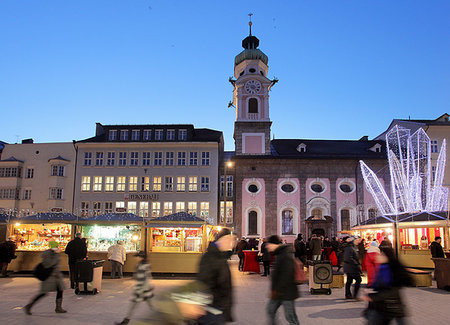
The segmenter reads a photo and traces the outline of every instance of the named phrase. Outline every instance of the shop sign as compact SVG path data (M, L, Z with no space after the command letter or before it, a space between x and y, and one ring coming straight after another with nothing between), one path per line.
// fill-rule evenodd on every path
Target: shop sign
M124 196L124 200L139 201L151 201L158 200L159 196L158 194L125 194Z
M115 209L117 213L125 213L126 212L126 208L122 207L118 207Z
M62 212L63 210L63 208L51 208L51 212Z

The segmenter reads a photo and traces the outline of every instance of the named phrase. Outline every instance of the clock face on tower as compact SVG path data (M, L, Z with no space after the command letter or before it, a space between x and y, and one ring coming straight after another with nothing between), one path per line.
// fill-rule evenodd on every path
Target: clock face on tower
M256 80L250 80L245 83L245 89L247 92L248 93L252 94L259 93L262 87L260 82Z

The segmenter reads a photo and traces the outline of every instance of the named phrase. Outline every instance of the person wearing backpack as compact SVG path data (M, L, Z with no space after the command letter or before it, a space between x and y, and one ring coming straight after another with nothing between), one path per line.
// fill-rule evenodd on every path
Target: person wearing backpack
M275 319L277 310L281 306L283 306L286 319L290 325L299 325L299 321L295 309L295 299L299 297L295 276L294 258L290 247L282 244L281 240L277 235L273 235L268 238L266 247L275 257L275 262L271 277L271 292L267 310L271 325L275 325L276 323Z
M55 291L57 292L56 299L56 304L55 313L66 313L67 311L62 308L63 292L65 288L62 274L60 270L60 259L58 245L59 245L56 241L52 241L48 243L50 248L41 254L42 260L41 265L47 270L51 269L47 278L41 282L40 292L35 296L31 300L23 309L27 315L31 315L31 309L34 304L39 300L45 296L50 292Z

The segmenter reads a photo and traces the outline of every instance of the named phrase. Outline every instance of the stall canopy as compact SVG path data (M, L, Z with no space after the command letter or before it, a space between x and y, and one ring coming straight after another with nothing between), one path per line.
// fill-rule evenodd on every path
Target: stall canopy
M378 216L361 222L360 224L361 226L370 225L375 225L393 223L395 220L395 216L389 216L381 215L383 216Z
M414 213L406 215L402 215L402 217L397 220L401 223L406 222L414 222L435 221L445 221L447 218L447 211L433 212L427 212L423 211L423 212Z
M0 214L0 223L8 223L10 219L11 218L13 218L9 215L5 214Z
M18 217L11 217L10 222L22 222L20 223L29 222L59 222L64 223L77 221L78 217L70 213L54 213L48 212L46 213L40 213L33 215Z
M104 214L90 217L81 219L82 221L103 222L142 222L146 219L142 217L140 217L132 213L107 213L109 214Z
M199 228L207 222L200 218L186 212L180 212L174 214L153 218L149 221L146 227L176 227L195 228Z

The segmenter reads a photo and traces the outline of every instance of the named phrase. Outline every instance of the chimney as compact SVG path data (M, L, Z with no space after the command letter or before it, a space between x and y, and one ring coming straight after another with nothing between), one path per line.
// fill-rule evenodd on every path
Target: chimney
M27 139L24 139L22 140L22 144L33 144L34 142L35 141L31 138Z

